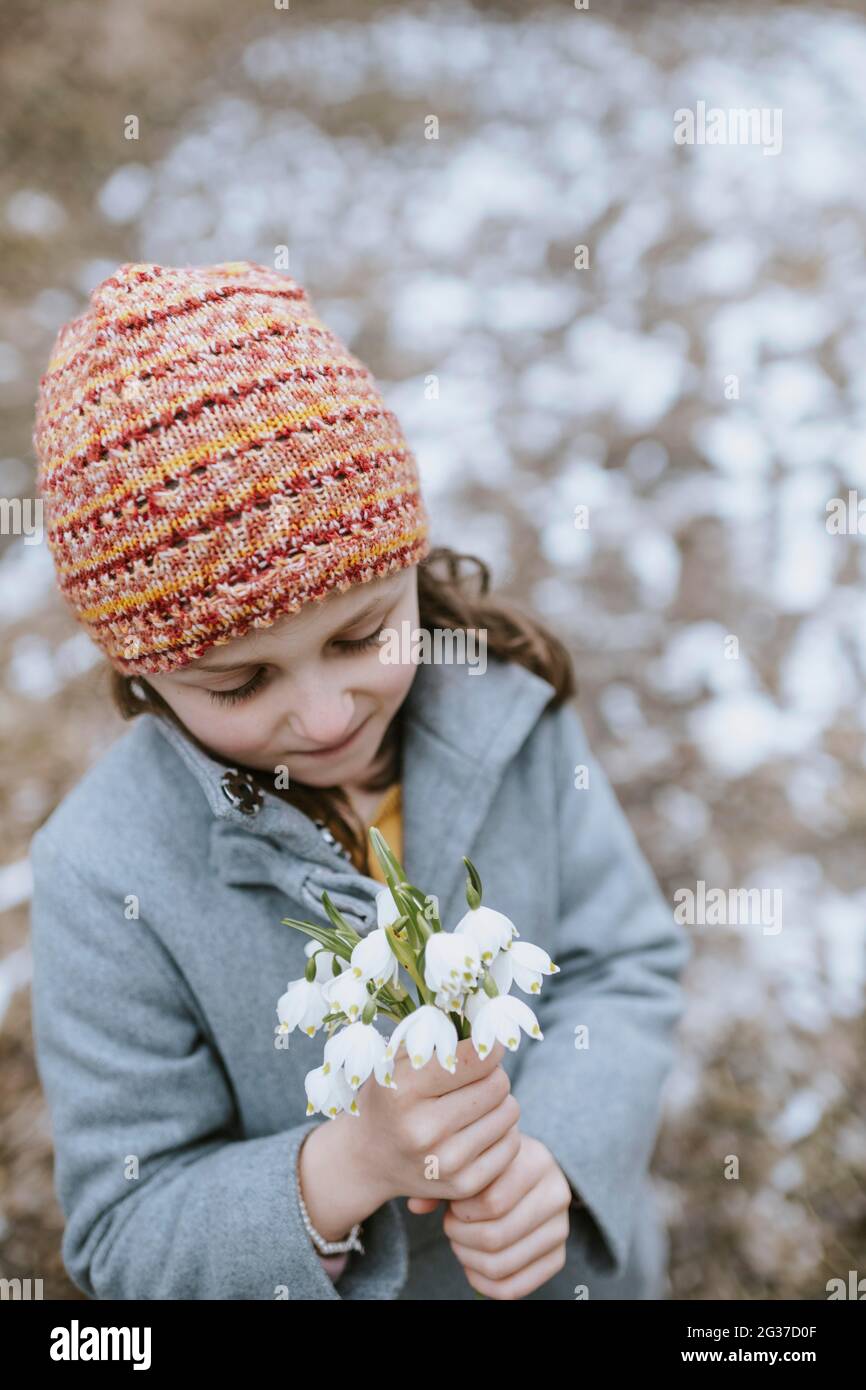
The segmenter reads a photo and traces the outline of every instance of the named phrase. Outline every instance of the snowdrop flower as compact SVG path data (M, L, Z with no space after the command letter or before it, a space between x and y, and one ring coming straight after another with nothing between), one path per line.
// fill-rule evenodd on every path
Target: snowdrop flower
M327 1034L322 1065L306 1075L307 1114L360 1114L356 1094L372 1074L381 1086L396 1089L394 1070L403 1045L414 1069L423 1068L435 1053L441 1067L454 1075L460 1034L466 1030L480 1059L488 1055L499 1040L513 1052L519 1047L521 1030L534 1039L544 1038L538 1020L528 1005L510 993L513 982L526 993L539 994L544 976L559 972L546 951L530 942L515 940L521 935L507 915L481 904L481 881L472 862L464 858L469 874L465 893L469 907L453 931L441 931L437 900L405 884L395 891L415 924L407 928L406 919L389 886L382 886L375 894L377 925L363 937L319 930L305 946L307 968L302 979L291 981L277 1005L279 1035L300 1027L311 1037L323 1026ZM377 1031L378 990L391 989L400 1004L382 1003L385 1016L398 1015L389 1040ZM428 1002L415 1005L399 980L402 960ZM373 841L393 869L395 863L377 830ZM400 924L396 951L387 933ZM312 924L285 919L289 925L306 931ZM417 972L423 955L423 977Z
M452 1012L463 1014L463 1005L466 991L452 992L444 989L436 992L433 1002L436 1007L448 1014Z
M477 945L471 936L462 933L441 931L433 933L427 940L424 960L425 982L428 988L435 992L442 991L451 998L475 987L478 975L483 968Z
M281 1033L290 1033L297 1026L311 1038L322 1027L324 1018L330 1010L329 1003L324 993L323 987L315 981L308 981L305 977L289 983L287 990L278 1000L277 1011L280 1023L274 1032Z
M325 1060L335 1068L344 1070L346 1080L353 1091L357 1090L370 1075L377 1063L383 1064L387 1062L385 1056L386 1040L372 1025L358 1021L342 1027L326 1042L324 1050ZM377 1068L377 1081L381 1074ZM389 1084L383 1080L379 1084Z
M502 952L494 958L489 967L489 972L501 994L509 992L513 981L526 992L538 994L541 987L542 975L556 973L560 970L542 949L528 942L515 942L508 952Z
M453 1023L441 1009L433 1005L423 1005L401 1020L392 1034L387 1046L385 1056L390 1059L396 1057L400 1047L404 1043L414 1069L418 1069L428 1062L434 1050L441 1067L453 1074L456 1068L457 1032Z
M377 893L376 897L377 919L378 928L382 929L386 926L391 925L398 920L401 915L389 888L386 887Z
M499 951L510 951L513 937L518 937L519 933L511 920L503 914L491 908L482 905L475 909L469 909L455 926L454 931L468 936L475 942L482 964L487 965L495 958Z
M342 962L339 957L336 957L334 952L322 947L318 941L311 939L306 943L304 950L308 959L316 952L316 966L315 983L323 984L334 977L333 963L335 958L342 969Z
M508 957L512 968L514 981L522 991L539 994L543 976L559 972L560 968L552 962L547 952L540 947L529 942L514 942L511 947Z
M399 1089L393 1079L393 1058L388 1056L387 1048L381 1059L376 1061L374 1065L374 1073L376 1080L380 1085L393 1089Z
M514 975L513 966L511 956L511 951L499 953L490 964L488 973L494 981L500 994L507 994L510 990ZM483 988L478 991L484 993Z
M320 987L322 994L332 1009L336 1007L344 1013L350 1021L354 1022L371 998L366 985L366 981L347 970Z
M305 1078L305 1088L307 1096L306 1115L319 1112L333 1118L342 1110L354 1115L359 1115L354 1092L348 1084L341 1068L333 1068L330 1062L326 1061L323 1065L308 1072Z
M501 1041L509 1050L516 1051L519 1044L521 1026L529 1036L540 1040L544 1038L533 1011L522 1001L510 994L501 993L492 998L481 988L466 1000L466 1014L472 1024L471 1033L472 1041L478 1056L482 1058L488 1055L496 1040Z
M370 931L353 949L349 971L359 980L372 980L377 988L387 984L394 984L398 982L399 962L393 952L385 930L381 928Z

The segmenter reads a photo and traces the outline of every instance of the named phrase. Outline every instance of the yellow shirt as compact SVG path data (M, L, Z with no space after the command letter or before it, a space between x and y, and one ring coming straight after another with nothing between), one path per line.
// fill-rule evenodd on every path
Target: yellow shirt
M397 859L402 859L402 821L401 784L397 781L386 791L378 808L366 827L376 826L383 836ZM370 846L369 855L371 876L384 884L386 881L377 857Z

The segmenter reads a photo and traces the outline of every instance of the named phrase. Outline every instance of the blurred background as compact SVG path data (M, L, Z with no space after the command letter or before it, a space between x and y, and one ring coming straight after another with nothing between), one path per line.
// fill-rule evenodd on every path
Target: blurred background
M694 927L687 1010L653 1170L670 1226L675 1299L825 1298L827 1279L866 1272L866 766L866 611L864 535L828 531L827 502L866 488L866 168L866 16L863 5L569 3L235 3L79 0L43 8L5 0L0 179L0 398L4 411L0 498L32 498L34 395L57 327L85 307L90 289L125 260L185 264L250 258L273 266L280 246L321 315L373 371L417 454L436 541L484 557L500 590L542 615L568 643L577 664L582 719L670 903L679 888L760 886L783 893L784 929L772 935L755 925ZM99 653L61 605L46 544L5 533L0 547L0 1277L43 1277L45 1297L80 1297L61 1267L49 1121L34 1066L29 1017L28 840L56 803L125 728L110 706ZM673 112L706 107L781 109L783 147L677 145ZM723 1178L728 1155L739 1157L739 1181ZM577 506L589 507L589 528L574 526Z

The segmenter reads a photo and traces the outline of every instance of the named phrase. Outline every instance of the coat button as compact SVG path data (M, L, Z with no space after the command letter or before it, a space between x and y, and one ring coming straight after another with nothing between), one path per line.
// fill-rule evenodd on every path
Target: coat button
M236 769L232 769L223 774L221 785L224 794L231 804L245 814L250 815L258 814L263 800L261 791L249 774L241 773Z
M351 855L347 848L340 843L336 838L323 820L317 818L314 822L323 838L343 859L350 863L352 862Z

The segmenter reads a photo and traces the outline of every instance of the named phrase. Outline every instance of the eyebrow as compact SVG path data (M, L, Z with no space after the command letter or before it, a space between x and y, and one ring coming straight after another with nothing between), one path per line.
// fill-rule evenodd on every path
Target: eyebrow
M365 619L381 608L383 603L390 603L396 596L395 591L391 590L386 593L382 593L377 597L365 605L354 615L336 627L335 632L339 632ZM207 674L228 672L242 668L262 659L251 655L245 658L238 658L230 662L207 664L197 663L194 668L190 668L190 675L198 672Z

